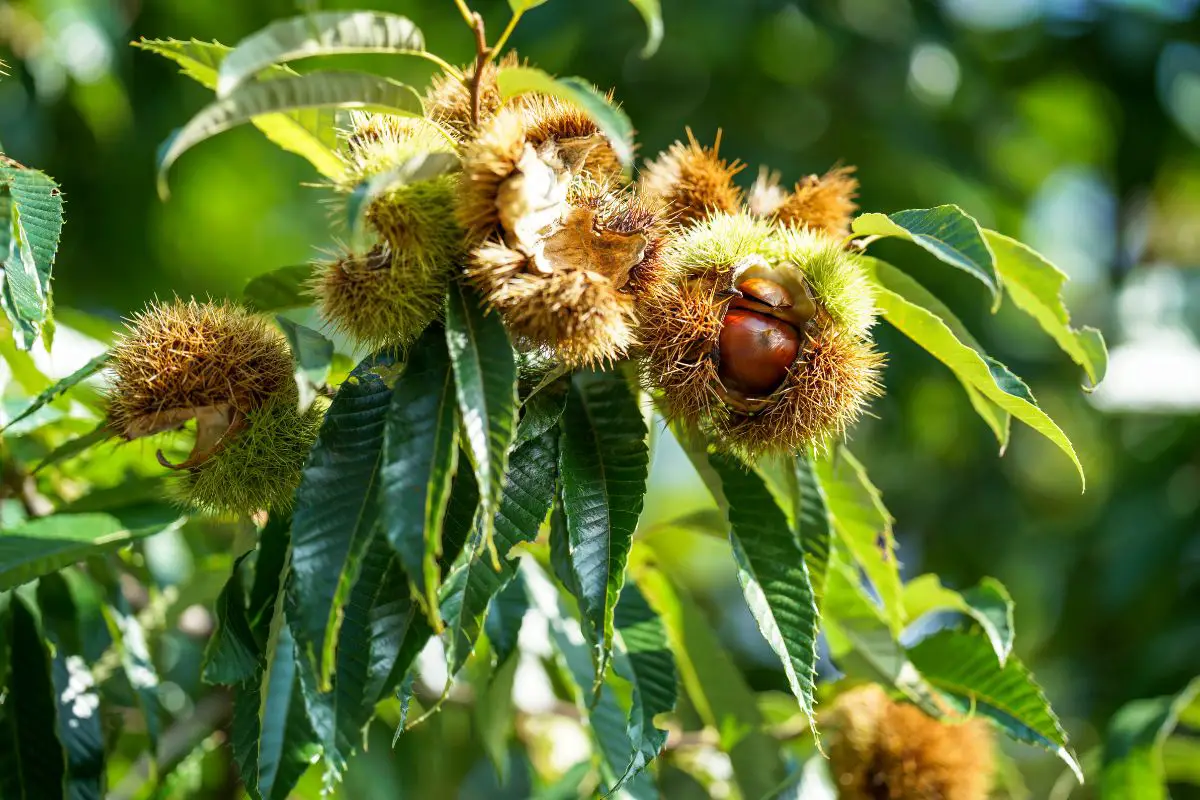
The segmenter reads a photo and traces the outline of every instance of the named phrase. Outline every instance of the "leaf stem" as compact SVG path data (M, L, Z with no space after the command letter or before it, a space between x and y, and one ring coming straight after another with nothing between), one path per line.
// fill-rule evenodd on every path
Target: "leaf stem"
M464 0L454 0L457 7L464 20L469 27L474 27L474 14Z
M481 89L484 70L491 56L491 52L487 45L484 20L482 16L476 12L473 16L473 27L475 35L477 53L475 67L470 86L472 122L473 127L478 127L480 121Z

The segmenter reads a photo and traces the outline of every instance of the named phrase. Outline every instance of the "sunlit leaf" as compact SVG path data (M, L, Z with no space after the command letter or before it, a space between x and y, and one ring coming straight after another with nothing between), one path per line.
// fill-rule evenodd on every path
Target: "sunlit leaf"
M815 671L817 655L818 610L804 554L790 529L785 515L760 477L734 458L721 454L713 454L709 461L720 477L729 506L730 540L737 568L738 579L750 610L761 632L782 663L789 686L809 720L815 734Z
M156 758L161 727L161 704L159 698L160 679L151 652L146 630L134 613L122 591L117 575L107 574L99 559L93 559L89 564L89 570L94 577L102 577L107 590L107 601L101 611L120 663L142 713L149 742L149 755L153 763Z
M309 57L361 53L393 53L424 54L424 38L412 21L402 16L383 12L354 11L350 12L319 12L276 21L241 41L220 65L216 89L218 97L225 98L259 72L275 64Z
M373 175L356 186L348 195L345 206L346 223L349 232L352 236L357 233L369 209L377 198L402 186L424 181L460 170L461 159L456 153L428 152L416 155L408 159L395 168Z
M1163 753L1164 745L1188 708L1200 708L1200 678L1194 680L1176 696L1137 700L1125 705L1112 717L1106 733L1099 787L1101 796L1107 800L1164 800L1168 798Z
M379 374L394 368L395 359L387 354L365 359L340 388L327 413L297 490L292 527L292 567L295 584L296 614L291 621L299 652L313 660L320 689L327 692L332 686L336 647L344 609L359 569L359 563L379 519L378 484L386 419L393 391Z
M188 149L216 135L261 115L317 108L339 108L360 109L407 116L420 116L422 112L420 97L412 88L389 79L365 73L324 71L246 84L202 110L171 138L159 159L159 192L166 197L166 175L172 164Z
M1062 431L1038 405L1028 387L1001 363L976 351L957 337L951 327L930 308L932 295L915 281L889 264L873 259L862 259L876 285L876 305L887 321L947 366L962 380L980 391L983 395L1051 441L1069 457L1078 470L1082 485L1084 481L1083 468L1070 442Z
M1076 757L1069 749L1066 736L1042 691L1026 667L1014 656L1010 656L1003 666L999 665L990 641L981 631L951 630L939 631L908 649L909 657L925 679L938 690L941 697L962 713L985 717L1013 739L1042 747L1058 756L1073 770L1082 782L1083 776Z
M1027 245L988 229L984 234L995 257L996 267L1004 286L1016 305L1032 317L1086 373L1093 387L1103 380L1106 371L1108 355L1103 336L1097 329L1089 327L1075 329L1070 326L1070 317L1061 297L1062 288L1068 279L1064 273Z
M264 115L253 118L250 122L282 149L305 158L323 175L330 178L339 177L345 168L337 154L336 110L327 108L310 108L281 113ZM143 39L132 44L137 47L163 56L179 64L183 72L207 88L216 90L218 70L223 60L232 48L213 42ZM297 74L283 66L274 68L262 77L273 78Z
M46 405L56 400L68 391L104 368L107 364L111 355L106 352L91 360L82 367L43 391L23 410L9 420L0 430L1 431L27 417Z
M63 197L58 185L45 174L36 170L0 166L0 223L5 229L0 238L0 264L3 268L4 307L12 322L18 346L27 351L32 345L31 332L35 337L42 328L51 324L51 275L63 224Z
M528 597L524 583L518 571L513 578L500 592L493 596L488 608L485 620L485 629L497 666L504 664L517 652L518 639L521 627L529 607Z
M497 81L501 94L505 99L529 92L535 92L552 96L578 107L591 117L609 140L615 154L627 168L631 166L633 159L633 127L627 115L613 104L589 82L577 77L556 78L538 69L531 67L512 67L499 70Z
M508 782L509 745L514 729L515 708L513 700L513 689L518 663L518 659L509 659L499 665L488 681L482 687L473 710L474 728L502 785Z
M1000 286L993 255L977 221L956 205L943 205L932 208L905 210L888 215L877 213L863 214L854 220L852 226L854 233L869 236L895 237L911 241L931 253L941 261L964 271L981 281L987 287L995 302L999 302Z
M642 16L645 22L647 30L647 41L641 53L643 58L649 58L656 53L661 43L664 32L660 0L629 0Z
M283 316L277 316L275 320L288 341L295 365L295 378L299 395L299 408L302 412L309 410L316 398L317 390L325 385L328 379L334 353L334 344L318 332L306 326L298 324Z
M70 439L57 447L38 463L31 473L35 474L50 466L70 459L82 454L95 446L108 441L118 436L117 432L110 426L109 422L106 418L90 431L80 436Z
M543 4L548 0L508 0L510 8L515 14L519 14Z
M642 509L648 472L646 429L636 401L621 373L603 373L590 378L578 377L570 390L562 423L563 438L560 460L563 505L570 546L570 560L586 631L592 639L597 679L602 680L607 668L614 634L613 614L624 582L626 565L634 532Z
M64 796L66 788L65 780L67 766L65 752L56 730L56 695L51 673L51 659L34 614L20 595L13 595L9 601L7 613L0 616L0 631L6 648L11 646L14 655L9 665L4 704L0 706L0 796L19 799Z
M960 593L943 586L936 575L926 574L909 581L904 588L904 608L909 620L915 620L927 613L946 610L967 615L980 625L991 643L1002 666L1012 651L1014 633L1013 617L1014 605L1012 599L1004 585L993 578L983 578L978 585Z
M515 435L517 400L517 371L515 357L506 331L498 313L485 310L479 294L461 282L454 282L447 294L446 337L454 373L457 397L462 418L466 449L470 453L480 492L481 510L484 522L484 541L491 543L493 519L500 502L509 449Z

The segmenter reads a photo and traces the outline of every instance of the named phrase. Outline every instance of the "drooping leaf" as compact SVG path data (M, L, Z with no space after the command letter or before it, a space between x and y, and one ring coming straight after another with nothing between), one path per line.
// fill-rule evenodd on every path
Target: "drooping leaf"
M643 17L647 30L647 41L641 53L643 58L649 58L656 53L662 41L664 30L660 0L630 0L631 3Z
M291 513L273 512L259 534L254 567L254 574L247 605L246 616L260 650L265 653L265 646L275 615L276 602L285 578L285 572L290 570L291 522Z
M862 464L846 448L840 447L832 458L816 461L816 467L831 515L836 536L853 562L862 569L880 599L883 613L893 634L898 635L904 623L904 607L901 599L902 589L891 516L883 504L880 492L870 481Z
M784 780L785 771L778 743L763 731L763 720L753 692L746 684L742 674L693 600L682 590L675 590L662 572L648 568L637 572L637 583L652 607L661 617L684 686L693 705L704 724L718 731L720 749L729 755L734 779L744 797L765 798Z
M857 235L895 237L911 241L931 253L941 261L964 271L981 281L988 289L997 305L1000 298L1000 284L993 255L977 221L956 205L943 205L932 208L906 210L887 215L876 213L863 214L853 221L852 228Z
M380 475L381 518L384 530L412 584L415 597L424 603L432 625L440 631L441 621L437 611L437 589L441 582L438 558L441 554L443 517L458 459L458 432L459 420L454 375L442 327L432 324L411 349L405 371L396 382L384 432L383 460Z
M552 503L557 473L556 464L558 452L556 431L550 431L516 449L511 456L503 494L494 522L495 545L500 562L500 570L474 548L467 547L449 571L440 594L442 611L449 631L446 643L448 667L452 676L460 670L473 650L484 625L489 606L516 574L516 561L508 556L517 543L534 541Z
M536 438L559 423L565 408L567 395L570 385L569 376L561 376L537 390L523 401L521 408L521 415L514 446L519 446L525 442Z
M811 456L805 452L791 459L795 472L799 496L796 509L797 534L803 551L815 600L819 604L823 596L825 579L830 554L832 522L824 490L818 481Z
M510 67L499 71L497 81L502 97L506 99L528 92L536 92L552 96L578 107L591 117L609 140L614 152L623 165L629 168L633 160L633 127L627 115L587 81L576 77L556 78L541 70L531 67Z
M205 140L256 117L304 109L335 108L361 109L414 117L422 114L420 97L412 88L389 79L365 73L322 71L298 76L248 83L202 110L170 139L159 160L159 192L166 197L166 175L172 164L187 150Z
M578 592L577 598L592 646L597 682L603 680L611 651L614 632L614 611L625 580L625 571L634 532L642 509L648 473L648 454L645 425L634 397L620 373L603 373L587 380L577 379L569 393L563 418L560 463L563 505L570 546L570 561Z
M517 399L517 372L514 354L506 331L498 313L484 310L479 294L465 284L455 281L447 294L446 338L454 373L458 403L462 417L466 448L470 454L479 489L485 541L491 544L493 519L500 502L509 449L515 434Z
M514 14L520 14L528 10L547 2L547 0L509 0L509 5Z
M309 410L316 398L318 389L326 384L330 371L334 353L334 344L318 332L306 326L298 324L283 316L277 316L275 320L288 341L295 364L295 378L299 394L299 407L302 412Z
M624 586L615 614L615 623L619 638L614 661L616 672L631 683L633 690L632 704L633 712L629 720L629 736L635 747L627 768L609 792L614 792L644 769L661 752L669 733L654 726L654 716L673 711L678 697L678 674L663 622L646 600L635 583L629 582Z
M485 631L491 644L492 650L497 666L504 665L517 651L518 639L521 627L529 607L527 592L519 571L506 586L491 599L485 619Z
M1002 583L992 578L983 578L978 585L960 593L943 586L937 575L927 574L913 579L905 585L903 597L905 612L911 621L933 611L947 610L967 615L979 624L991 643L1000 664L1004 664L1012 650L1014 634L1013 615L1014 605L1011 597Z
M332 178L340 176L345 169L337 154L336 110L328 108L308 108L281 113L273 113L255 117L250 121L270 140L284 150L306 158L323 176ZM230 47L213 42L143 39L132 44L136 47L159 54L179 64L183 72L207 88L216 90L218 70ZM293 71L285 67L276 67L265 76L271 78L294 75Z
M220 65L216 89L218 97L225 98L259 72L273 65L307 57L362 53L400 53L424 55L424 40L420 31L412 21L402 16L383 12L355 11L351 12L318 12L276 21L242 40Z
M3 268L4 307L11 321L18 346L25 350L31 349L33 339L43 327L51 325L51 273L63 225L63 197L58 185L45 174L36 170L0 166L0 222L5 229L0 239L0 264Z
M876 286L876 304L887 321L947 366L962 380L972 386L991 401L1047 438L1066 454L1078 470L1082 485L1085 481L1082 466L1070 442L1062 431L1038 405L1028 387L1001 363L976 351L957 337L951 327L930 308L932 295L915 281L890 265L874 259L863 259Z
M111 356L106 352L93 359L70 375L57 382L37 395L27 407L7 421L4 426L0 427L1 431L24 419L48 404L54 401L71 389L98 372L106 366Z
M178 529L184 521L178 514L178 510L165 505L136 507L111 514L97 513L61 514L30 520L9 531L0 532L0 590L8 589L92 556L114 551L138 539L161 532Z
M313 267L308 264L284 267L268 272L251 279L243 290L242 300L250 310L260 312L271 312L308 305L314 300L308 291L307 286L313 275Z
M1200 678L1192 680L1182 692L1173 696L1137 700L1123 706L1113 717L1106 732L1100 781L1100 795L1107 800L1166 800L1169 796L1167 792L1167 776L1163 761L1163 747L1188 708L1200 709Z
M497 668L488 682L482 687L474 708L474 727L478 734L484 750L491 762L501 784L508 783L509 743L513 735L515 710L513 699L513 689L518 659L509 659Z
M716 453L709 461L720 477L729 506L730 540L743 593L762 634L781 661L790 687L815 731L815 671L817 656L816 642L818 623L816 600L804 554L789 528L786 517L759 476L749 471L734 458Z
M1086 373L1093 387L1103 380L1107 366L1107 349L1101 332L1089 327L1077 329L1070 327L1070 317L1061 297L1062 288L1068 277L1033 249L1020 242L993 231L985 230L984 235L995 257L996 267L1004 286L1016 305L1032 317Z
M292 570L295 583L296 615L290 620L300 653L314 662L319 689L331 690L337 644L343 611L359 569L360 560L379 521L378 484L385 425L393 391L380 374L394 368L394 356L383 354L364 360L342 384L329 409L301 478L292 519Z
M321 752L307 717L297 672L298 654L281 609L273 621L267 649L266 666L256 679L239 687L235 698L231 734L232 751L245 788L254 800L285 800L315 757Z
M62 796L65 791L67 758L56 728L57 708L55 687L52 678L52 663L35 616L21 596L14 593L9 602L7 613L0 617L0 628L7 647L10 643L14 655L9 666L4 703L0 708L0 796L17 800Z
M61 573L52 573L39 580L36 596L42 619L43 633L54 649L52 673L57 709L57 732L66 756L66 774L67 796L74 800L99 800L103 795L105 756L99 697L93 675L85 660L78 610L69 585ZM22 651L22 658L27 657L27 651Z
M1082 782L1083 777L1077 759L1068 746L1067 737L1040 688L1026 667L1014 656L1010 656L1003 666L999 665L990 641L981 631L948 629L934 634L908 649L909 657L925 679L938 690L943 699L961 712L986 717L1011 738L1047 749L1065 762Z
M236 560L230 577L217 599L215 610L216 628L205 649L202 678L206 683L231 685L254 679L260 667L260 653L248 616L241 566L250 553L245 553Z

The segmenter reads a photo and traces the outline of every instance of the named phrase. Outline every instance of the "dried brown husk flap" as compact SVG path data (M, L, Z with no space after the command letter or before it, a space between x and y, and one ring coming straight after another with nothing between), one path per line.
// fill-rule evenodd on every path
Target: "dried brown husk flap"
M179 428L189 420L196 419L196 436L193 448L186 460L178 464L169 462L160 449L155 453L159 463L168 468L176 470L192 469L201 465L217 454L230 439L246 427L245 414L228 403L216 405L169 409L136 418L128 424L122 434L128 441Z
M564 267L582 269L602 275L610 281L615 288L621 288L628 282L630 271L642 261L649 243L648 236L640 232L623 233L600 228L597 224L597 213L593 208L582 207L571 209L558 227L543 239L535 252L531 263L535 272L548 275Z

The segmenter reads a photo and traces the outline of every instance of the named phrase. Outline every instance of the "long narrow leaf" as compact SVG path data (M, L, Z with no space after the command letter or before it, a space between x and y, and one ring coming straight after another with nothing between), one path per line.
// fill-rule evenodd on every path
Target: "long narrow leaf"
M14 329L23 322L36 332L51 322L51 275L63 224L63 197L58 185L46 175L36 170L0 166L0 203L8 205L8 247L0 252L0 262L4 269L4 287L7 310L15 314Z
M104 368L109 360L110 354L106 352L93 359L70 375L57 382L39 394L31 402L27 407L6 422L0 429L1 431L29 416L43 407L59 398L68 391Z

